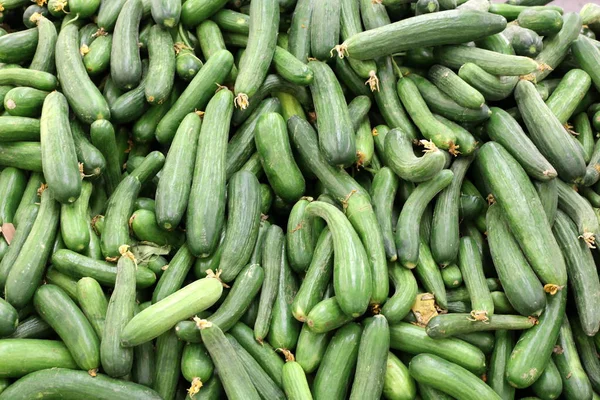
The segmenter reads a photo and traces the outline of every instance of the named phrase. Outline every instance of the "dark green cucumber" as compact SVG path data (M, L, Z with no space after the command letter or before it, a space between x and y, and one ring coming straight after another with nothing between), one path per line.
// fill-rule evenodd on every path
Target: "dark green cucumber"
M493 352L490 361L490 365L487 380L488 385L502 398L513 398L515 390L512 386L509 385L505 377L506 366L507 364L514 345L514 340L511 332L507 330L497 330L495 333L495 340ZM499 318L496 316L492 318Z
M37 25L38 35L37 47L29 69L42 71L50 73L55 73L55 47L57 40L57 29L52 21L38 13L31 16L30 21Z
M145 59L143 62L143 77L138 86L122 94L110 104L111 116L111 120L116 123L120 124L132 122L146 112L146 109L150 107L145 98L145 88L148 81L148 64Z
M40 125L40 133L43 169L45 178L49 188L56 200L64 204L72 203L78 198L81 192L82 183L76 156L75 147L68 120L68 106L66 98L58 92L53 92L45 98ZM61 157L54 156L61 153Z
M179 43L175 43L176 53L176 72L179 78L187 82L191 81L203 66L203 62L199 58L194 55L193 51L188 48L182 43L178 42Z
M593 151L591 155L590 160L586 169L586 173L582 183L586 186L590 186L595 184L600 178L600 144L597 140Z
M482 93L486 100L491 101L495 101L504 100L512 94L519 79L517 76L497 76L489 73L477 65L469 62L462 65L458 71L458 75L467 82Z
M0 369L0 377L5 378L19 378L33 372L49 368L64 368L77 369L77 365L74 360L65 344L59 341L51 340L27 339L4 339L0 341L0 355L2 355L3 363Z
M356 130L356 164L357 168L366 167L370 166L374 155L374 142L369 117L364 117Z
M430 320L426 328L427 334L434 339L445 338L470 333L491 330L522 330L529 329L537 323L537 319L524 316L508 315L495 315L490 317L488 321L477 321L472 318L470 314L465 314L454 313L440 315L435 317Z
M111 76L115 84L122 89L129 90L137 86L140 82L142 78L142 65L140 55L140 50L138 44L138 34L140 22L142 15L142 0L127 0L124 4L120 12L115 25L113 36L113 42L110 59L111 71Z
M72 354L75 361L80 368L88 371L97 369L100 364L100 342L93 328L82 312L63 290L56 286L52 285L44 285L37 290L34 299L34 304L37 312L58 334Z
M187 26L194 27L204 20L209 18L227 4L227 0L213 0L205 1L191 0L193 1L186 2L182 5L181 16L181 21Z
M36 48L38 42L39 32L37 28L31 28L29 29L4 35L0 39L0 47L3 51L0 51L0 62L5 63L18 63L31 60L35 54Z
M292 16L288 42L288 51L292 54L299 60L306 64L311 51L311 34L310 25L313 6L311 0L300 0L297 2Z
M169 32L158 26L151 28L150 35L148 42L148 51L150 61L148 71L148 76L145 91L146 100L151 104L162 104L168 99L172 89L174 80L176 62L173 47L173 41ZM165 3L158 1L153 1L153 3Z
M162 300L173 293L180 289L194 261L194 258L189 250L187 245L183 244L177 252L168 265L168 267L164 272L157 284L152 297L152 302L155 303Z
M12 335L8 336L8 338L21 339L43 339L50 338L54 333L51 327L43 320L38 316L32 316L22 321L21 321Z
M52 243L54 242L58 226L60 207L47 189L43 191L39 212L28 236L22 245L21 250L15 260L6 279L5 288L5 299L16 308L20 309L30 302L37 288L41 282L47 260L52 249Z
M225 227L221 233L221 234L218 246L214 253L208 257L204 258L197 258L194 267L194 274L197 278L201 278L205 277L208 270L216 271L219 265L223 249L222 245L224 241L226 234Z
M19 169L9 167L4 169L0 173L0 193L2 193L2 199L0 199L0 224L11 223L14 225L15 221L14 217L27 185L27 180L26 173Z
M269 221L262 218L260 223L258 237L251 257L249 263L253 264L257 263L262 265L262 256L264 252L264 245L267 233L271 225ZM222 241L224 237L224 233L222 233L221 240ZM263 186L265 184L261 184L261 189Z
M445 359L451 363L455 363L473 373L478 374L482 373L485 369L485 356L478 348L466 342L455 338L433 339L428 336L424 328L405 322L400 322L390 327L390 348L411 354L429 353Z
M190 387L188 394L196 394L213 375L214 365L205 347L202 343L187 343L183 349L181 361L181 372L185 379L193 385Z
M473 159L467 157L458 159L454 161L450 169L454 174L451 183L439 195L434 209L430 241L432 254L437 263L446 266L454 262L458 254L459 240L459 215L460 189L467 171Z
M551 227L554 223L558 206L558 189L557 185L558 179L555 179L541 182L537 181L533 181L535 189L536 189L549 223Z
M563 23L562 15L558 11L550 9L542 9L528 8L518 13L517 19L519 26L530 29L544 36L550 36L557 33L561 30Z
M22 215L25 214L30 205L35 204L39 204L39 197L38 190L43 182L43 177L41 173L35 172L30 175L28 182L18 207L14 215L14 225L18 228L19 223L22 218Z
M178 87L174 86L168 100L161 104L149 108L135 123L132 130L134 141L140 143L146 143L152 140L154 140L155 136L156 125L168 111L177 99L179 97L180 91Z
M526 316L533 315L540 315L545 306L546 300L542 286L521 251L517 242L508 227L502 215L502 211L499 205L495 204L488 209L486 221L488 242L494 265L499 277L503 283L503 288L511 303L519 313Z
M533 72L538 69L538 64L533 60L527 57L511 55L493 52L489 50L465 46L448 46L436 49L434 53L437 61L451 68L458 69L464 64L470 62L480 67L489 73L496 75L506 75L510 76L517 75L525 75Z
M305 184L304 179L293 158L287 132L286 123L280 115L275 113L269 113L261 116L259 119L256 127L255 136L256 147L260 156L262 166L274 192L284 200L289 203L294 202L300 198L304 192L305 188Z
M9 303L2 299L0 299L0 337L5 337L13 334L15 331L19 323L19 320L17 312Z
M91 80L88 75L79 52L78 41L78 30L76 26L71 24L61 29L56 46L56 65L57 73L63 79L60 79L61 87L71 107L78 118L84 122L91 124L98 119L106 119L110 118L110 111L108 105L95 85Z
M40 137L40 121L37 119L27 117L13 116L6 115L4 116L0 116L0 141L4 142L23 141L39 141Z
M268 333L272 317L272 310L278 293L279 281L281 273L281 269L285 267L282 263L286 262L281 258L285 254L283 250L285 238L282 229L275 225L273 225L268 228L264 239L262 256L260 262L264 270L264 280L261 290L257 317L254 327L254 336L258 342L262 342L266 337Z
M36 118L40 116L44 100L48 93L37 89L26 87L16 87L7 92L4 98L4 109L12 116Z
M330 68L324 63L312 60L309 65L314 74L314 80L310 87L315 105L315 112L320 116L319 131L319 144L326 158L331 165L351 165L355 159L355 133L350 121L350 115L338 81Z
M411 194L408 200L405 204L399 216L396 231L396 244L398 251L399 260L406 268L413 268L417 265L419 254L419 243L420 245L419 232L420 222L426 207L433 198L443 189L451 183L454 175L452 171L448 170L443 170L430 180L423 183Z
M534 31L517 25L510 24L502 33L511 43L516 55L533 58L538 55L543 48L542 38Z
M455 397L466 400L475 400L483 397L492 400L500 400L501 398L493 389L488 386L474 374L459 365L455 364L435 355L429 354L421 354L413 357L409 365L409 369L411 376L420 383L428 385L436 389Z
M552 296L547 297L547 304L544 312L539 319L539 323L522 334L520 339L515 346L507 365L506 376L509 383L513 386L519 388L528 387L539 378L551 357L559 332L564 313L566 301L566 292L563 290Z
M419 248L419 260L414 272L426 291L434 295L436 303L441 309L447 309L447 302L446 291L439 267L434 259L429 246L426 241L422 239Z
M573 119L573 130L578 133L577 139L580 143L584 151L584 161L589 164L594 150L594 136L590 122L590 120L586 113L578 113ZM585 182L585 176L584 178L584 184ZM587 175L587 168L586 173Z
M531 385L532 391L541 399L551 400L557 398L562 394L563 386L561 376L554 362L551 358L540 377Z
M158 337L156 343L156 361L154 381L152 388L159 394L162 399L169 400L174 400L177 388L177 384L181 373L181 358L184 344L178 340L174 330L169 330Z
M567 266L568 280L575 300L575 304L581 321L581 326L583 330L587 335L592 336L600 329L600 314L596 308L589 302L593 299L594 293L600 292L600 283L592 254L585 241L578 239L578 231L574 222L570 219L568 215L559 210L557 214L555 223L553 227L553 231L561 249Z
M579 37L571 44L572 52L575 58L581 67L589 76L593 82L597 90L600 86L600 75L597 70L600 60L600 49L597 48L590 39L580 34ZM583 85L587 81L577 82L583 89Z
M121 180L122 172L122 164L120 163L114 129L111 123L107 120L99 120L92 123L90 130L90 135L92 143L102 154L105 158L106 166L104 173L104 177L105 187L109 196L114 192Z
M350 323L339 329L333 337L328 346L315 378L313 385L313 397L318 400L323 399L345 399L348 388L348 384L357 361L362 331L361 326L355 323Z
M235 174L230 181L228 189L228 208L227 235L223 244L223 251L220 264L222 272L221 278L226 282L232 281L250 258L257 238L260 219L260 198L259 194L260 188L258 181L254 175L246 171L242 171Z
M214 87L215 83L220 84L224 81L233 64L233 56L228 51L224 50L213 55L202 68L200 72L197 74L171 108L161 120L156 129L156 134L157 140L161 143L169 143L172 141L178 126L187 114L197 109L204 109L206 105L214 93Z
M160 246L169 246L172 248L177 249L182 246L185 241L185 236L183 232L177 230L169 232L164 230L158 225L154 212L149 210L141 209L135 211L129 220L130 227L135 237L142 241L153 243Z
M482 107L485 102L483 95L458 76L450 69L440 65L434 65L429 71L428 75L432 82L443 92L455 101L461 106L473 109L478 109Z
M299 336L296 351L296 360L305 372L309 374L317 370L323 359L332 335L329 333L315 333L311 331L307 324L304 324Z
M61 234L67 248L73 251L81 252L87 248L90 240L88 225L90 225L88 211L89 200L92 193L92 184L86 181L82 183L82 191L80 196L74 203L61 205L61 218L60 222Z
M373 207L375 213L382 230L382 234L387 257L391 261L396 261L398 257L393 233L392 220L393 205L398 187L398 179L391 169L383 166L374 177L371 191Z
M52 262L57 270L75 278L90 277L96 279L100 284L111 287L115 285L117 274L114 264L90 258L66 249L60 249L52 254ZM136 272L136 283L138 288L142 289L152 286L156 281L156 276L149 268L139 266Z
M168 28L172 28L176 26L179 22L181 11L182 5L179 0L164 1L160 0L155 0L150 2L151 6L152 17L155 22Z
M579 319L571 317L570 321L573 336L581 362L586 372L594 390L597 391L600 386L599 376L598 373L600 370L600 364L593 338L587 336L579 324Z
M477 164L481 169L486 181L492 189L492 193L506 215L506 221L532 267L544 284L552 284L560 286L566 284L566 268L560 255L558 245L551 232L550 226L534 188L522 168L512 156L500 145L496 143L490 142L481 147L477 157ZM498 171L503 171L501 179Z
M290 212L287 225L286 246L289 262L294 271L301 272L306 271L310 264L313 254L315 242L314 236L318 233L313 231L313 222L315 219L306 212L306 208L313 199L304 197L297 201Z
M353 318L345 314L340 307L335 297L330 297L316 304L307 315L306 323L313 332L318 333L325 333L336 329L351 321Z
M461 270L461 274L469 293L472 306L472 312L473 318L478 320L487 321L487 318L492 316L494 312L494 304L489 290L485 282L480 254L475 240L469 237L463 237L460 241L460 246L458 256L458 264Z
M341 2L333 0L327 0L320 2L312 3L312 11L310 19L310 43L311 55L318 60L325 61L329 60L332 56L331 50L338 44L340 34Z
M562 78L560 83L546 102L548 107L563 125L570 119L574 111L589 89L591 85L591 78L585 71L578 69L572 69Z
M558 203L558 209L562 211L570 217L576 224L578 233L584 241L593 245L596 232L600 231L599 221L594 216L593 210L590 204L585 198L578 194L576 190L571 186L559 180L557 181Z
M59 272L54 268L50 267L46 273L44 279L46 284L51 284L56 286L63 290L73 301L77 301L77 280L71 277L66 275Z
M144 386L151 387L153 386L155 373L156 361L154 343L152 342L148 342L134 347L134 362L131 375L132 377L132 381ZM141 305L136 305L136 313L140 312L142 309ZM145 307L148 303L142 303Z
M127 375L131 371L133 363L133 349L121 347L120 339L123 328L133 317L135 309L136 269L137 266L132 254L124 247L122 255L117 264L117 276L114 289L109 301L104 324L104 331L101 342L101 363L104 372L113 377L121 377Z
M437 0L419 0L415 5L415 15L419 15L426 14L439 11L439 4Z
M110 66L110 61L112 42L112 34L100 34L89 46L88 51L84 56L83 61L86 69L90 75L95 76L107 71Z
M81 124L78 120L74 119L70 121L71 133L73 137L77 158L83 170L84 177L94 178L100 176L104 171L106 167L106 161L102 153L94 146L90 142L86 133L85 133Z
M94 278L84 277L79 280L77 284L77 299L80 307L91 324L95 331L101 342L103 337L108 303L100 285Z

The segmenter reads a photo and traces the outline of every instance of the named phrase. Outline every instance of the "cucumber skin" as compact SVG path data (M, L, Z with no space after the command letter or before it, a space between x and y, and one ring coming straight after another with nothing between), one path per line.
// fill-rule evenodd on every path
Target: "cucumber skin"
M288 257L288 261L293 270L299 273L305 272L311 264L314 250L314 235L318 232L314 232L313 222L315 222L314 217L309 216L306 212L306 207L312 200L312 198L301 198L293 206L288 219L286 237L286 246Z
M111 76L117 87L128 90L136 87L142 79L142 66L138 44L138 35L139 27L142 16L142 0L127 0L124 4L117 19L113 34L113 44L111 50L110 64Z
M53 340L23 339L3 339L0 343L0 353L3 359L3 364L0 373L0 378L19 378L33 372L49 368L62 368L77 369L78 367L66 346L62 342Z
M371 192L373 207L375 213L379 224L381 226L384 243L384 247L386 251L386 255L389 261L396 261L398 256L392 226L392 220L393 204L398 188L398 179L389 168L383 166L376 174L373 180Z
M93 278L86 277L80 279L77 283L77 299L80 306L86 317L90 322L100 340L102 341L108 304L106 297L99 283Z
M150 103L159 105L165 102L169 98L174 82L176 63L175 53L173 49L173 41L169 32L160 27L156 26L151 28L150 35L148 42L148 50L150 62L149 64L148 75L145 91L146 100ZM157 4L157 1L152 2Z
M19 318L16 310L7 302L3 299L0 299L0 336L4 337L12 335L15 331L19 323Z
M298 340L295 357L298 363L307 374L313 373L319 367L329 343L332 335L329 333L323 333L321 334L312 332L307 324L303 324Z
M506 363L507 365L513 346L514 348L514 340L511 332L506 330L497 330L495 333L495 340L493 352L490 361L490 365L488 375L488 383L490 387L504 399L507 398L514 398L515 389L509 385L505 377Z
M156 343L156 363L154 380L152 388L160 395L162 399L169 400L174 400L177 387L177 383L181 374L181 357L184 343L178 340L174 330L169 330L158 337Z
M390 279L393 283L395 288L395 292L383 306L381 313L385 316L391 324L397 323L407 316L411 308L414 303L414 299L417 294L418 289L417 282L412 271L396 263L390 263L388 270Z
M328 61L333 55L329 52L338 44L340 33L341 12L342 6L340 1L332 0L324 0L319 2L313 2L310 23L310 41L311 55L315 58L322 61Z
M597 70L600 60L600 51L593 43L590 39L582 35L580 35L572 44L571 46L573 54L583 70L588 73L592 80L596 89L600 88L600 75Z
M152 17L157 23L166 27L167 28L172 28L176 26L179 22L181 11L182 6L181 1L177 0L171 1L166 1L154 0L150 2L151 6Z
M306 63L310 52L310 40L311 36L310 28L310 24L312 13L312 0L298 0L292 16L288 42L288 51L298 59L304 63Z
M88 246L90 242L90 238L88 226L90 226L88 210L89 201L92 191L92 183L85 181L82 185L82 192L80 196L74 203L61 205L60 225L61 231L61 236L65 242L66 247L71 250L78 252L83 252Z
M183 3L180 17L183 24L187 27L194 27L201 23L203 20L207 19L220 10L227 2L227 0L211 0L207 1L197 0L191 0Z
M556 366L555 362L551 358L540 377L535 381L531 387L533 392L541 399L546 399L551 400L559 397L563 391L563 386L561 376Z
M283 385L287 398L292 399L307 399L312 398L311 392L306 377L306 375L301 365L295 361L287 361L283 369Z
M0 201L0 224L11 223L16 224L15 215L16 212L27 185L27 177L25 172L19 169L13 168L5 168L0 173L0 191L3 197Z
M470 300L472 304L473 311L478 312L483 311L486 316L492 316L494 312L494 304L490 292L485 281L480 254L476 242L473 238L467 236L460 239L460 243L458 263L461 273L470 296Z

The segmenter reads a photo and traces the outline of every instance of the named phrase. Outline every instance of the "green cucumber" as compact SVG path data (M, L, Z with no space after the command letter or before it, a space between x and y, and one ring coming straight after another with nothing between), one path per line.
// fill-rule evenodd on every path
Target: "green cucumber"
M524 388L529 386L538 379L548 364L552 354L554 346L559 335L559 332L564 313L566 302L566 291L563 290L554 295L547 297L547 305L539 320L538 324L529 329L522 334L520 339L515 346L507 365L506 376L509 383L516 388Z
M598 371L600 371L600 362L598 359L597 351L593 339L585 334L579 323L579 319L571 317L571 326L572 332L580 359L594 390L597 391L600 386Z
M193 52L190 48L183 46L187 46L180 42L175 43L176 55L176 72L178 77L187 82L191 81L198 73L202 67L203 63Z
M34 172L30 176L28 182L18 207L14 215L14 223L15 227L19 227L18 226L23 214L26 214L26 209L28 209L30 205L35 204L39 204L39 197L38 190L43 182L43 177L41 173Z
M300 61L292 54L286 50L278 46L276 46L273 58L273 62L276 72L284 79L295 84L306 86L313 82L313 74L310 68L304 63Z
M478 141L468 130L464 128L460 125L439 115L434 115L435 119L440 122L448 128L453 132L456 138L456 146L449 152L454 155L461 154L467 156L471 154L477 149L478 145Z
M180 18L184 25L191 27L197 26L202 21L209 18L227 4L227 0L215 0L203 1L193 0L188 2L186 1L182 6Z
M415 5L415 15L419 15L431 13L440 11L439 10L439 5L438 0L419 0Z
M310 19L310 43L311 55L318 60L325 61L329 60L332 56L331 50L338 44L340 33L340 26L342 3L334 0L326 0L319 2L313 2L312 7L312 11Z
M452 396L464 400L475 400L483 397L487 399L500 400L501 398L493 389L488 386L474 374L459 365L455 364L435 355L429 354L420 354L412 358L409 366L409 370L411 375L417 382L425 384Z
M143 77L138 86L124 93L117 98L110 104L111 114L111 119L116 123L122 124L124 123L131 122L144 114L149 105L145 98L145 87L148 82L148 78L147 74L148 70L148 64L145 59L143 62Z
M38 28L32 28L3 35L0 39L0 48L3 48L0 52L0 62L5 63L19 63L31 60L34 56L38 42L39 32Z
M114 192L121 180L121 168L122 164L120 163L116 141L114 128L110 122L106 120L99 120L92 123L90 130L90 135L92 143L102 154L104 156L106 163L106 168L104 172L104 180L107 193L109 196Z
M204 258L197 258L194 267L194 275L198 278L203 278L206 274L209 269L215 271L218 269L219 264L223 249L222 245L226 235L225 227L221 233L221 234L218 246L214 253L208 257Z
M214 365L205 347L202 343L187 343L183 349L181 361L181 372L185 379L193 385L188 391L189 394L196 394L205 383L210 380L213 375L214 369Z
M135 211L129 220L130 227L135 237L142 241L153 243L160 246L169 246L172 248L177 249L182 246L185 241L185 236L183 232L177 230L169 232L162 229L158 224L154 212L149 210L141 209Z
M562 211L570 217L576 224L578 233L585 242L593 245L595 238L595 234L600 231L599 221L594 217L594 213L592 208L588 201L583 197L571 186L559 180L557 181L558 201L558 209Z
M549 223L551 227L554 223L558 206L558 184L557 186L558 179L555 179L541 182L537 181L533 181L535 189L536 189Z
M584 156L584 161L588 163L590 162L594 149L595 142L591 124L587 114L582 112L573 118L573 130L578 133L577 139L583 147L585 158ZM587 168L586 173L587 175ZM585 175L584 180L585 182Z
M502 210L499 205L495 204L489 207L486 217L487 234L490 251L496 271L503 284L503 288L512 305L521 314L526 316L535 315L540 315L546 305L546 300L542 285L522 253L519 246L502 215Z
M455 263L451 265L447 266L441 270L442 278L447 289L454 289L463 285L463 280L462 275L459 268Z
M531 386L533 392L541 399L550 400L558 398L562 394L563 386L561 376L553 360L550 359L542 374L540 376Z
M299 336L296 351L296 360L307 374L314 372L318 368L322 361L332 335L329 333L315 333L311 331L307 324L304 324Z
M458 258L458 264L467 289L468 289L473 309L471 313L474 319L485 321L494 314L494 304L489 290L485 282L480 254L475 240L469 237L461 237Z
M79 280L77 284L77 299L80 306L86 317L90 322L100 340L102 340L104 332L105 322L108 305L107 300L98 281L92 278L84 277Z
M155 139L155 134L156 126L158 123L164 116L179 97L180 91L175 85L167 101L161 104L149 108L135 123L132 130L134 141L140 143L146 143Z
M315 112L320 116L319 131L319 144L326 158L331 165L349 165L353 163L356 156L355 135L354 130L350 122L350 115L339 84L332 71L324 62L312 61L308 63L314 74L314 80L310 87L315 105Z
M211 18L219 27L221 29L228 32L246 34L246 36L249 32L249 15L229 9L224 8L216 12Z
M34 297L34 304L37 312L58 334L65 344L73 356L74 360L81 369L89 371L97 369L100 364L100 341L91 325L83 313L62 289L54 285L44 285L37 290Z
M160 121L156 129L156 137L159 142L167 144L172 141L178 126L187 114L197 109L204 109L214 92L214 87L215 83L220 84L224 81L233 64L233 56L227 50L222 50L213 55L202 68L200 72L195 75L193 79L171 108Z
M167 28L172 28L176 26L179 22L181 11L182 5L180 0L169 1L155 0L150 2L151 6L152 17L154 21L158 24L162 25Z
M495 333L495 340L493 352L491 357L487 383L502 399L510 398L514 398L515 389L509 385L505 377L505 370L514 344L514 340L510 331L506 330L497 330ZM496 316L492 318L499 318Z
M51 327L44 321L38 316L32 316L22 321L21 321L12 335L8 336L8 338L21 339L45 339L51 337L54 333Z
M223 251L220 263L220 268L222 272L221 278L226 282L232 281L250 258L257 238L260 219L260 198L259 194L260 188L258 181L254 175L245 171L237 172L231 179L228 188L228 206L227 235L223 244Z
M152 298L152 304L160 301L180 289L194 261L194 258L185 243L179 249L168 265L157 284L154 290Z
M519 13L517 19L519 26L530 29L544 36L550 36L557 33L561 30L563 23L562 15L557 11L550 9L543 9L527 8Z
M344 325L352 320L352 317L345 314L340 307L335 297L331 297L321 301L314 306L308 314L306 318L306 323L313 332L318 333L325 333L336 329Z
M485 102L483 95L458 76L450 69L440 65L434 65L429 71L428 75L432 82L443 92L455 101L461 106L473 109L478 109L482 107Z
M42 71L50 73L55 73L55 48L57 40L57 30L54 23L45 16L43 16L37 13L31 16L30 21L37 25L38 35L37 47L33 58L29 67L29 69Z
M177 337L174 330L169 330L158 337L156 343L156 361L154 381L152 387L160 396L164 400L174 400L178 381L181 374L180 368L181 364L181 359L183 348L183 344Z
M205 20L197 27L196 32L197 36L199 39L201 49L205 59L209 58L215 53L226 48L223 36L219 27L216 23L210 20ZM237 66L234 65L231 70L230 74L227 79L228 82L236 81L235 80L238 74ZM250 18L242 13L248 19Z
M92 193L92 184L86 181L82 183L82 191L80 196L74 203L61 205L61 220L60 224L61 234L64 239L66 247L71 250L78 252L82 252L88 247L90 240L88 225L89 225L88 206L90 197Z
M440 270L434 259L431 251L426 241L422 239L419 248L419 260L414 272L426 291L434 295L436 303L443 309L447 309L447 304L446 291Z
M152 342L148 342L134 347L134 362L131 375L132 377L132 381L148 387L152 387L154 382L155 369L156 365L154 344ZM140 312L142 309L141 305L136 305L136 313ZM148 305L148 303L141 303L144 305Z
M492 189L492 193L506 215L506 220L517 241L522 249L532 268L544 284L552 284L560 286L566 284L566 268L559 252L558 244L551 233L551 229L539 198L524 171L517 162L500 144L488 142L479 149L476 165L481 168L486 181ZM502 171L501 175L498 171Z
M40 116L44 100L48 93L37 89L26 87L16 87L7 92L4 98L4 107L8 114L13 116L34 118Z
M59 272L54 268L50 267L46 273L44 280L46 284L51 284L56 286L63 290L73 301L77 301L77 280Z
M19 320L17 312L9 303L2 299L0 299L0 337L5 337L13 334L15 331L19 323Z
M597 140L586 170L586 173L582 183L586 186L590 186L595 184L600 178L599 163L600 165L600 144Z
M307 62L311 47L311 36L310 21L311 21L313 5L311 0L300 0L297 2L292 16L288 42L288 51L292 54L299 60L305 63Z
M511 43L516 55L534 58L540 53L543 48L542 38L534 31L517 25L510 24L502 33Z
M313 237L317 232L313 232L313 222L315 219L306 212L306 208L313 199L304 197L297 201L292 208L287 224L286 247L290 265L294 271L301 272L306 271L310 265L313 254L315 241Z
M177 322L190 317L212 306L220 298L223 288L222 283L214 275L195 281L140 312L126 325L121 335L121 345L128 347L139 345L159 336L175 326Z
M117 276L114 289L110 298L107 309L104 324L104 331L102 336L100 349L101 353L101 363L104 372L113 377L121 377L130 373L133 365L133 349L121 347L120 340L122 331L125 326L133 317L135 309L136 269L137 266L132 254L124 247L122 255L117 264Z
M91 76L98 75L107 71L110 66L110 61L112 42L112 34L101 34L90 44L88 52L84 56L83 61L86 69Z
M70 122L71 133L74 141L76 155L78 160L82 165L84 177L90 177L92 178L100 176L104 172L106 165L106 161L102 153L94 146L90 142L79 121L73 118Z
M82 184L76 156L75 147L68 120L68 106L66 98L60 92L53 92L45 98L40 125L40 131L43 171L49 188L56 200L64 204L72 203L80 196ZM61 154L61 157L55 157L56 154Z
M384 380L383 394L384 398L391 400L409 400L415 398L417 388L414 380L410 375L408 369L400 359L391 352L388 352L387 363Z
M15 221L14 217L27 185L27 178L25 172L19 169L9 167L4 169L0 173L0 193L2 193L2 199L0 199L0 224L7 224L11 223L14 225Z
M59 341L51 340L25 339L4 339L0 341L0 355L2 355L3 363L0 369L0 377L5 378L19 378L33 372L50 368L62 368L77 369L77 365L64 343Z
M13 263L5 283L5 300L19 309L23 307L29 303L41 282L47 260L52 250L51 244L54 243L58 227L60 207L48 190L44 190L41 197L40 209L38 214L27 238L22 245L21 250Z
M148 69L148 76L145 91L146 100L151 104L162 104L168 99L172 89L174 80L176 63L175 56L173 49L173 41L169 32L158 26L151 28L148 44L148 50L150 62ZM153 3L159 3L159 1L153 1Z
M138 41L138 34L140 23L142 16L142 0L127 0L124 4L120 12L116 22L113 34L113 42L110 59L111 71L111 76L117 87L125 90L129 90L137 86L142 79L142 66Z
M393 231L392 222L393 203L398 189L398 179L389 167L382 167L376 174L373 180L371 192L374 211L377 217L378 222L381 227L384 242L384 246L388 260L393 261L397 260L397 253ZM397 129L395 132L398 133Z
M260 117L256 126L255 137L256 147L260 156L262 166L269 181L276 195L280 196L283 200L289 203L294 202L300 198L304 192L305 188L304 178L293 158L287 132L286 123L280 115L275 113L267 113Z
M323 399L328 399L339 400L346 398L349 382L353 371L357 361L360 342L361 340L362 328L357 323L349 323L339 329L333 337L328 346L316 375L313 385L313 397L318 400Z
M253 264L257 263L262 265L262 256L264 253L264 245L267 233L271 225L269 221L262 218L260 223L258 237L251 257L249 263ZM222 232L221 242L225 235ZM263 186L265 184L261 184L261 189Z
M374 141L371 128L371 124L369 118L365 116L356 130L356 164L357 168L370 166L374 155Z
M295 399L299 400L303 399L308 400L313 398L307 380L305 372L300 364L295 359L294 355L289 351L285 349L281 351L285 354L286 362L283 368L283 388L288 399Z
M88 75L79 52L78 41L78 30L76 26L72 24L61 29L56 45L56 66L57 72L60 77L61 88L71 107L78 118L84 122L90 124L99 119L110 119L110 110L106 101Z
M575 109L588 91L591 85L591 78L585 71L578 69L572 69L562 78L560 83L546 102L548 107L563 125L570 119Z
M530 58L493 52L489 50L465 46L448 46L437 48L434 53L437 61L447 66L458 70L463 64L471 62L485 70L487 72L496 75L506 75L510 76L519 75L525 75L533 72L538 69L538 64Z
M6 115L4 116L0 116L0 142L27 141L39 141L40 137L40 121L37 119L27 117L13 116Z
M358 356L355 377L350 396L350 399L379 399L383 390L386 365L389 348L390 336L388 323L386 318L382 315L377 315L364 321L364 326L358 350Z
M552 229L561 249L567 266L567 271L569 278L568 282L572 290L576 308L581 321L581 326L583 330L587 335L592 336L600 329L600 314L594 306L590 302L593 298L593 293L597 293L600 289L600 283L592 254L585 241L578 239L578 231L574 222L570 219L568 215L559 210L557 214L555 223Z
M489 317L489 321L478 321L473 319L470 314L451 313L453 314L447 314L439 315L431 319L426 327L427 335L435 339L444 338L470 333L491 330L522 330L529 329L537 323L537 319L524 316L508 315L496 315Z
M597 68L600 62L600 49L597 48L590 39L580 34L579 37L571 44L572 52L576 60L581 67L589 76L593 82L597 90L600 86L600 74L598 74ZM580 95L579 90L583 90L584 83L588 83L589 87L589 80L580 82L576 81L578 85L581 85L581 89L578 90L577 94Z

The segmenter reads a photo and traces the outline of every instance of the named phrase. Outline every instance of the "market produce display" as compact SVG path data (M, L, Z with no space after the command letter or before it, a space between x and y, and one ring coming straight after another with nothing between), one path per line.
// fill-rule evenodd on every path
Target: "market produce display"
M62 399L331 400L427 400L600 399L600 237L600 23L600 4L587 3L579 12L567 12L545 0L417 0L0 0L0 400Z

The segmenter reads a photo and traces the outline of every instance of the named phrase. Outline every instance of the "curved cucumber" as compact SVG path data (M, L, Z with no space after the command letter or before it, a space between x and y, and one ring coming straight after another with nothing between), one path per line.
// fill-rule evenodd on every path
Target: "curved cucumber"
M590 204L585 198L578 194L574 188L564 182L557 180L558 204L558 209L562 211L570 217L574 221L577 226L577 230L585 242L593 244L596 232L600 231L599 221L594 216L593 209Z
M403 267L396 263L392 264L390 262L389 271L390 280L393 282L395 289L394 293L383 306L381 312L388 320L392 324L399 322L407 316L414 302L418 289L417 282L411 270Z
M398 188L398 179L391 169L383 166L376 174L373 180L371 191L373 207L375 213L377 217L378 222L381 227L385 250L389 261L396 261L398 256L394 236L392 225L392 215L394 202Z
M558 398L563 393L563 386L561 376L556 366L555 362L551 358L540 377L531 385L532 390L540 399L549 400Z
M140 50L138 44L138 36L140 22L142 17L143 7L141 0L127 0L119 13L114 30L110 61L111 69L111 76L116 86L122 89L129 90L136 87L142 79L142 65L140 55Z
M102 175L106 167L106 160L100 151L94 146L90 142L86 133L85 133L81 124L77 119L72 119L70 125L75 147L75 150L78 160L82 164L84 176L86 177L94 178Z
M525 75L536 71L539 67L537 62L527 57L498 53L488 50L474 47L462 46L447 46L438 48L434 51L434 55L439 62L451 68L458 69L464 64L469 62L473 63L488 72L495 75Z
M495 101L504 100L512 94L519 79L517 76L497 76L489 73L479 66L470 62L462 64L458 72L459 77L463 79L469 84L482 93L486 100L491 101Z
M88 247L90 240L89 230L88 227L90 223L88 210L89 206L89 200L92 193L92 184L86 181L82 183L82 191L80 196L74 203L61 205L61 218L60 223L61 235L65 244L68 249L78 252L82 252Z
M44 100L48 93L37 89L26 87L15 87L7 92L4 98L4 107L9 115L20 117L29 117L34 118L40 116Z
M107 300L99 283L94 278L84 277L77 282L77 299L80 307L91 324L100 340L102 341L108 304Z
M109 69L112 43L112 34L106 34L104 35L100 35L89 45L89 50L85 55L83 59L86 69L90 75L94 76L105 72Z
M299 60L305 63L308 61L311 45L310 40L311 36L310 27L313 5L311 0L299 0L296 4L292 17L288 40L288 51L292 54Z
M306 211L306 208L313 198L302 198L293 205L288 218L286 240L286 245L287 253L290 265L295 271L300 272L306 271L310 264L313 255L315 240L313 236L316 235L313 224L316 218L310 216Z
M173 41L169 32L159 26L151 27L148 43L149 62L147 82L145 88L145 96L147 101L151 104L162 104L168 99L172 89L175 75L176 62L175 55L173 48ZM157 3L157 0L152 3Z
M307 315L306 323L313 332L318 333L325 333L336 329L344 325L352 320L352 317L345 314L340 307L335 297L331 297L317 303L311 310L311 312Z

